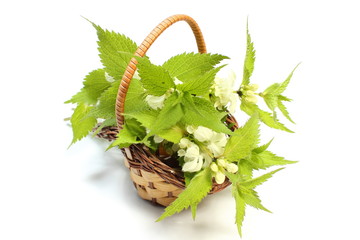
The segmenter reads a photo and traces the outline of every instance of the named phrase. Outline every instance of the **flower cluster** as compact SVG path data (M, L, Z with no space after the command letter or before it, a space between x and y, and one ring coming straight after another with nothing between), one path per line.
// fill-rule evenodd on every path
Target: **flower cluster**
M234 72L230 72L228 76L228 78L225 78L215 77L213 88L213 92L215 96L215 101L214 106L219 109L223 109L225 106L229 112L233 114L235 111L237 105L236 105L238 97L237 93L233 90L233 87L236 77Z
M221 156L224 152L225 146L227 142L227 136L223 133L219 133L215 132L208 128L202 126L196 127L191 126L187 126L186 129L189 134L188 138L182 138L179 144L178 156L184 157L184 164L182 168L183 172L196 172L205 167L209 166L214 158ZM189 140L192 139L193 141Z
M255 91L258 90L259 86L256 84L248 84L250 85L241 86L240 91L241 91L243 95L242 98L246 101L252 103L257 103L258 99L257 99Z
M216 162L212 162L210 166L211 169L215 178L215 180L218 184L222 184L225 180L225 170L231 173L235 173L238 171L238 167L236 164L232 163L230 163L226 160L222 158L216 160Z

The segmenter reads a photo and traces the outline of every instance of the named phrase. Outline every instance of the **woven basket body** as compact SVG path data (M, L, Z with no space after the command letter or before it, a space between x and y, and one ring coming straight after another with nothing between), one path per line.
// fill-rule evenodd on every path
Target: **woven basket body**
M138 144L122 149L123 154L125 158L125 165L129 168L131 178L140 197L166 207L175 200L185 187L184 177L180 167L176 165L177 161L170 156L164 156L158 153L153 153L144 145ZM134 56L143 57L152 44L163 31L176 22L181 21L186 21L191 28L195 36L199 52L206 53L206 46L201 32L196 22L188 16L184 15L175 15L166 19L156 27L152 31L138 48ZM130 62L121 81L116 102L116 113L118 129L121 131L124 121L123 113L126 95L131 80L136 70L137 59L133 58ZM220 191L230 185L230 183L228 179L222 184L213 183L213 187L210 193L214 193ZM113 140L113 134L117 132L112 127L111 133L101 132L99 136ZM226 121L234 124L233 129L237 128L236 120L230 115Z

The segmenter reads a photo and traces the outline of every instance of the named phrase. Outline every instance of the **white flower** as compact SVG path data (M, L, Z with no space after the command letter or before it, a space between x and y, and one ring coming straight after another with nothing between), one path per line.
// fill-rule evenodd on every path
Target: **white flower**
M203 156L204 160L203 168L204 167L208 167L211 163L213 159L212 157L205 153L200 154Z
M218 157L222 155L224 153L226 142L227 144L227 138L226 134L222 133L218 133L214 132L213 136L210 142L208 143L207 147L212 153L214 157Z
M177 152L179 157L185 156L186 152L184 149L179 149Z
M217 173L216 171L215 178L216 183L221 184L225 181L225 177L224 173L223 173L220 171L218 171Z
M201 170L203 164L203 160L202 158L199 158L195 159L191 161L185 162L185 163L182 168L182 171L185 172L196 172L200 170Z
M191 161L200 157L200 152L199 147L195 144L187 148L186 152L184 156L185 157L185 161ZM202 159L202 156L201 157Z
M166 94L165 94L161 96L147 95L145 99L145 100L151 108L156 109L154 110L163 108L165 99L166 98Z
M226 106L230 113L234 113L235 110L238 97L237 93L234 92L233 87L234 82L236 77L234 72L230 72L227 79L216 77L215 79L213 87L214 91L214 95L217 97L214 106L217 108L222 108Z
M190 147L190 146L195 143L192 143L189 139L185 138L182 138L179 143L180 148L186 148Z
M194 136L198 141L203 142L210 141L212 138L214 134L214 133L211 129L201 126L200 126L193 132Z
M164 139L157 135L154 135L154 142L157 143L162 143L160 142L164 141Z
M232 163L227 163L226 166L226 170L231 173L236 173L238 170L238 166L236 164Z
M105 79L109 82L111 83L115 81L115 79L106 72L105 73Z
M219 146L219 145L214 142L210 142L207 146L207 147L212 153L215 158L221 156L224 152L224 147Z
M197 128L193 126L189 125L186 127L187 132L191 134L193 134Z

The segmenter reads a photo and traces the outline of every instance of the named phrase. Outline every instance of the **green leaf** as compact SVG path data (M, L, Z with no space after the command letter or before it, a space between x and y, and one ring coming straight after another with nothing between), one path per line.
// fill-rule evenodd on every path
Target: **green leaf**
M183 82L186 82L191 80L197 78L210 70L221 61L228 58L228 57L216 54L211 54L189 53L185 53L178 55L171 58L163 64L163 67L168 70L169 74L174 78L177 78Z
M248 23L247 25L247 46L245 59L244 63L244 67L243 76L242 85L248 85L250 82L250 78L252 74L254 69L255 55L255 51L253 42L252 42L248 27Z
M265 102L266 103L270 110L275 111L275 110L278 106L278 97L276 95L272 94L265 94L267 95L263 95L263 98Z
M91 22L94 27L97 31L98 39L98 49L100 53L99 55L107 73L115 79L117 80L121 79L124 73L127 66L132 58L130 54L123 54L123 52L134 54L137 48L137 44L129 38L124 35L117 33L112 31L104 30L99 26Z
M257 145L259 141L259 120L257 115L253 115L247 122L244 126L234 131L234 135L230 137L225 147L224 156L227 160L232 161L237 161L248 156L251 152Z
M146 104L144 100L146 95L145 90L142 86L142 85L139 79L137 79L133 78L130 83L126 96L124 110L125 113L140 111L146 108ZM116 99L114 99L115 103Z
M103 122L101 124L99 127L98 126L96 130L93 134L93 136L95 136L105 127L112 126L116 126L117 124L116 119L114 118L109 118L111 119L107 119Z
M72 126L73 134L73 138L72 142L70 146L76 142L77 141L88 135L89 132L94 128L97 123L97 122L96 118L89 116L88 115L88 114L92 108L93 107L80 103L76 108L70 120Z
M285 168L279 168L279 169L272 171L263 175L259 177L248 180L241 183L242 186L248 189L253 189L265 182L270 178L277 172Z
M257 162L259 166L259 168L265 169L266 168L277 165L283 165L296 163L296 161L292 161L286 160L282 157L278 156L273 153L269 151L262 151L264 152L257 153L253 152L251 159L252 162Z
M240 237L242 237L242 224L245 216L245 212L246 206L245 201L241 195L240 194L237 187L233 184L232 187L232 194L235 199L236 207L236 222L238 230Z
M157 133L157 135L171 142L175 143L179 143L180 141L183 137L184 133L183 129L176 125L168 129L162 130Z
M160 217L157 221L160 221L176 213L178 213L187 208L193 205L197 205L210 191L212 188L212 177L210 168L206 168L198 173L191 181L184 191L179 195L177 199L166 208L164 213Z
M148 135L156 134L161 131L167 129L168 129L174 126L180 121L184 114L181 106L179 102L180 95L179 97L176 92L169 97L165 100L164 105L164 106L160 111L154 122L149 128L151 131Z
M262 205L261 201L256 191L252 189L248 189L240 185L237 187L239 187L238 189L240 192L240 194L244 200L246 204L251 206L257 209L263 210L271 213L271 211L266 208Z
M284 82L282 82L276 91L275 94L279 95L279 94L283 93L286 89L292 77L294 72L300 64L300 62L293 70L289 75Z
M199 95L208 95L210 89L213 84L215 77L218 72L223 66L216 68L209 71L195 79L191 80L177 86L177 90L178 89L184 92L188 92L192 94Z
M141 125L149 129L151 129L153 125L156 120L159 113L160 112L153 109L147 108L146 108L139 111L126 113L124 114L125 118L125 123L128 118L135 118L139 123L140 121Z
M277 106L282 113L290 122L295 123L289 115L289 114L285 106L281 100L279 99L278 98Z
M170 88L174 88L175 84L172 78L165 68L153 64L146 60L144 60L139 62L138 67L139 75L141 79L141 82L144 88L147 90L148 94L154 95L156 96L160 96L166 93Z
M115 118L115 104L119 86L120 85L120 81L116 81L112 83L112 84L109 88L102 93L99 99L99 104L95 107L91 111L90 115L97 118L109 119L110 118Z
M253 152L256 153L261 153L265 151L269 147L273 140L272 138L269 142L261 146L254 149Z
M137 135L132 129L132 127L127 124L125 124L122 129L117 136L117 139L114 141L112 143L108 148L109 149L113 147L118 146L119 148L123 148L128 147L133 144L140 143L143 141L139 140Z
M226 127L225 123L221 120L225 115L216 110L211 102L205 99L197 97L193 97L189 98L184 96L182 104L184 108L185 114L182 119L183 123L187 125L202 126L212 129L213 131L225 133L230 135L233 134L230 129Z
M96 104L98 99L102 93L103 92L109 87L111 86L111 84L106 78L104 69L98 69L89 73L85 78L83 83L84 87L75 95L69 100L64 103L84 103L90 105Z
M251 116L255 113L258 113L261 121L268 126L272 128L281 130L293 133L293 131L292 131L286 127L275 118L274 117L271 113L261 110L256 104L243 101L242 100L241 107L240 105L241 109L242 110L250 116Z
M248 160L248 158L244 159L241 159L238 163L238 174L241 175L241 178L247 180L252 178L253 174L254 167L252 165Z

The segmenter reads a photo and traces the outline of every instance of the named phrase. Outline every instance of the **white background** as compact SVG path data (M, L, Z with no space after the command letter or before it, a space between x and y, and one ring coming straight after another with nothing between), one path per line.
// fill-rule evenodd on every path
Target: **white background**
M278 173L258 190L264 204L273 214L248 209L243 229L244 239L274 239L278 240L319 239L360 239L359 227L359 171L360 167L359 142L360 20L358 1L277 0L251 1L186 1L15 1L0 2L0 50L1 68L0 102L1 106L0 219L0 239L8 240L33 239L45 240L68 239L111 239L238 239L234 218L235 208L229 189L205 199L198 209L198 217L194 223L187 211L158 223L154 223L163 210L138 198L118 151L104 152L108 143L88 138L67 149L72 137L71 130L62 119L70 115L71 106L62 104L81 88L82 79L90 71L101 66L97 54L95 29L80 16L87 17L103 27L123 33L140 43L150 30L166 17L178 13L188 14L196 19L203 31L209 52L223 54L233 58L229 65L240 77L245 49L245 33L247 17L257 53L253 81L264 88L274 82L283 81L295 65L301 62L286 93L295 100L287 106L297 125L286 124L297 133L290 134L266 128L262 139L264 143L276 136L270 150L280 155L299 162ZM177 23L158 39L148 54L156 62L160 63L173 55L187 51L196 51L195 42L186 23ZM247 118L239 113L239 120L242 124Z

